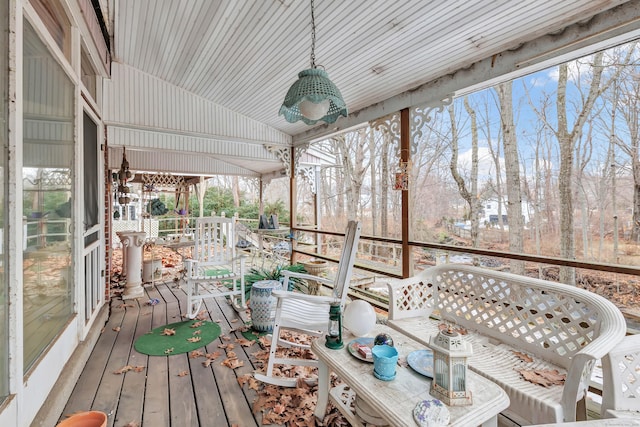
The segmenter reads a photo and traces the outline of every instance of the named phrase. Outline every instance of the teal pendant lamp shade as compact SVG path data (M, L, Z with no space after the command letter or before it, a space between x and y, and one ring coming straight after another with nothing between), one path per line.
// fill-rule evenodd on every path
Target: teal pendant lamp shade
M279 114L284 116L287 121L292 123L301 120L311 126L319 121L334 123L339 116L347 116L347 107L338 88L329 78L325 71L317 68L311 68L301 71L298 75L299 79L291 86L287 93Z
M312 45L311 54L311 67L298 73L298 80L291 86L279 111L279 115L283 115L287 121L292 123L301 120L309 126L321 121L328 123L334 123L340 115L346 117L348 113L346 105L339 90L325 71L316 67L315 60L315 33L314 0L311 0Z

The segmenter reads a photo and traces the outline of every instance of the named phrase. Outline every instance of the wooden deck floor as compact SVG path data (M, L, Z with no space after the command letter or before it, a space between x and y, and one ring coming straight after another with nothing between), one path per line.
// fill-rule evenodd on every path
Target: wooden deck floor
M79 411L98 410L108 414L108 426L147 426L151 427L170 426L180 427L197 426L207 427L230 426L248 427L260 425L261 414L254 415L251 408L257 393L246 386L240 387L237 377L253 372L255 368L252 354L260 349L257 343L245 348L237 345L234 350L245 365L234 370L220 364L222 357L206 368L202 364L204 358L189 358L189 354L166 356L147 356L134 350L133 344L138 337L157 327L183 320L182 315L186 310L186 293L173 282L164 282L146 287L146 298L123 301L118 297L112 298L110 317L63 411L62 419ZM238 332L230 332L242 324L242 320L224 298L207 299L207 307L211 320L219 322L222 330L221 337L228 334L232 341L243 336ZM113 373L127 365L144 367L143 372L130 371L120 375ZM222 350L217 346L223 342L220 337L205 347L207 354ZM152 306L147 303L151 298L158 298L160 303Z

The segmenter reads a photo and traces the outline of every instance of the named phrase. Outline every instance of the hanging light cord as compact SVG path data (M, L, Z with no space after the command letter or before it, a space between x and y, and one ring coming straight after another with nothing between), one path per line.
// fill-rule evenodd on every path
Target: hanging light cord
M311 68L315 69L316 68L315 57L315 53L316 31L315 27L314 6L314 0L311 0L311 26L312 32L311 36L312 40L311 49L310 62L311 60Z

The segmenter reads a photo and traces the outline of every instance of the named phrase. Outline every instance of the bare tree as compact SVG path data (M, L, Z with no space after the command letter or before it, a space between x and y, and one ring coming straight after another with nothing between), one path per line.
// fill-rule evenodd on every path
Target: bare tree
M499 98L501 125L504 151L505 165L505 172L507 191L507 213L509 225L509 251L516 253L522 253L524 248L523 241L524 226L523 222L521 192L520 177L520 167L517 148L517 140L513 115L512 88L512 82L507 82L499 85L495 88ZM510 265L511 271L518 274L524 274L524 263L521 261L511 260Z
M560 223L561 227L560 248L560 253L563 258L575 259L574 211L573 202L573 174L575 150L576 144L591 113L597 99L618 77L621 70L614 72L606 82L602 83L602 79L604 68L602 51L593 55L593 60L589 67L591 71L591 80L586 97L582 91L581 105L576 106L575 116L570 131L569 126L567 94L567 85L569 77L568 64L560 64L559 69L558 88L556 101L557 107L557 128L555 132L560 148L560 164L558 182L560 201ZM564 267L560 269L560 282L575 285L576 277L574 268ZM579 74L576 82L579 90L581 81ZM630 58L629 53L623 63L628 63Z
M491 120L488 101L485 105L485 125L483 127L487 141L487 145L494 164L496 180L493 188L497 201L498 225L500 232L500 238L502 243L504 227L504 223L502 210L504 197L502 185L503 181L502 176L501 151L499 142L494 146L493 140L491 132L492 127L490 124ZM501 131L498 136L499 138L501 135Z
M628 46L628 51L625 59L615 66L620 76L618 85L611 87L617 92L614 97L616 101L615 107L623 119L627 131L624 139L616 136L615 140L620 150L629 157L631 172L633 180L632 225L630 236L630 242L640 243L640 116L640 74L637 67L631 67L630 58L637 57L638 43Z
M464 97L464 106L471 119L472 147L472 158L470 182L470 187L469 189L458 169L458 164L459 138L454 108L454 104L451 104L448 109L450 118L451 134L451 153L450 168L452 176L457 184L460 195L467 203L469 210L469 218L471 222L471 238L473 247L478 247L479 243L479 236L478 217L479 209L478 186L478 142L477 121L475 112L468 103L468 98Z

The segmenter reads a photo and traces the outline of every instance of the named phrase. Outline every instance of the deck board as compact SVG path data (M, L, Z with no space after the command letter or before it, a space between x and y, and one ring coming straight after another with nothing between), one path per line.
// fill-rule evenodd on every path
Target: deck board
M142 426L206 427L232 425L255 427L260 426L261 414L254 415L250 410L257 392L239 386L238 376L254 371L251 354L259 348L258 343L246 349L234 341L243 335L231 331L242 325L242 319L225 298L207 299L205 306L212 321L220 322L222 336L202 349L209 353L219 351L223 354L207 368L202 363L205 358L189 358L188 354L165 356L148 356L138 353L133 347L136 338L159 326L181 321L186 310L186 293L171 280L147 286L145 296L137 300L123 301L118 297L112 299L110 317L74 390L69 398L61 419L78 411L99 410L108 413L108 426L120 426L135 422ZM220 364L225 358L225 350L218 347L222 344L235 343L234 351L245 365L234 370ZM142 373L132 371L119 375L112 373L127 365L146 367ZM147 304L151 298L158 298L160 303L156 305ZM120 326L119 332L112 329Z
M124 318L125 310L120 310L112 313L108 322L104 328L90 358L84 368L75 387L72 398L69 399L62 414L66 416L85 410L89 407L99 408L93 405L103 375L118 334L113 328L121 325Z
M132 372L125 374L115 419L115 426L126 425L141 419L143 410L144 400L144 394L146 379L149 375L148 368L148 362L149 356L140 353L131 348L127 365L134 367L144 367L143 372ZM133 304L137 305L139 309L136 321L133 342L141 336L151 331L152 307L143 303L143 298L134 302L126 302L129 304ZM133 315L133 309L128 312Z
M168 358L156 357L149 357L147 367L147 382L144 394L145 403L143 410L142 418L148 425L165 426L170 425L169 402L169 394L163 391L168 389L169 380L168 379ZM154 306L151 318L151 329L153 329L167 324L167 318L166 305L164 302ZM150 299L155 298L163 301L162 296L155 286L147 289L147 293Z

